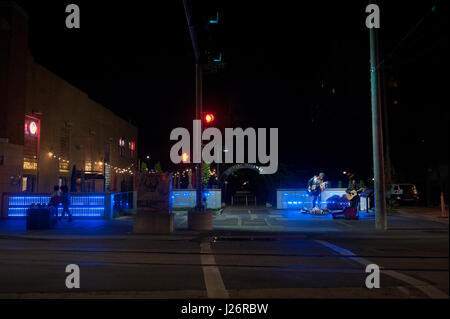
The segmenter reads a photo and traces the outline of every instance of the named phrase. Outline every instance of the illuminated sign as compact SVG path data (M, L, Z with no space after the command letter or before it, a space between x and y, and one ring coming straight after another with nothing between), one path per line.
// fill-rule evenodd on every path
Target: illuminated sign
M35 121L31 120L26 120L25 125L25 134L28 135L36 136L38 132L38 125Z
M37 131L37 124L33 121L31 122L30 122L29 126L29 130L32 135L36 135Z

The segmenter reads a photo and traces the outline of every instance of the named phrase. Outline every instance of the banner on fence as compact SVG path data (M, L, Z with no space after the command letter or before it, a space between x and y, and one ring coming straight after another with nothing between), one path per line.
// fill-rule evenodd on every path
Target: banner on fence
M139 173L138 192L138 210L146 210L151 211L172 213L172 200L171 196L172 190L172 175L167 173L158 174L154 173Z

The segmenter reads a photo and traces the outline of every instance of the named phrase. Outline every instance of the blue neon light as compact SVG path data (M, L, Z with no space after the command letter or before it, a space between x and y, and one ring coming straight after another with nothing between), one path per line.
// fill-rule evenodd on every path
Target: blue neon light
M195 207L196 203L196 190L173 190L173 196L172 194L173 204L173 208L180 208ZM220 200L220 190L214 191L206 191L205 189L204 195L206 199L206 206L210 208L220 208L221 201Z
M105 196L93 195L92 196L86 195L72 195L72 204L69 209L74 217L92 217L103 218L105 213ZM26 217L27 210L30 206L35 204L46 205L50 200L50 196L46 195L39 196L33 195L28 196L26 195L9 196L8 205L8 217ZM58 212L62 213L62 207L58 207Z

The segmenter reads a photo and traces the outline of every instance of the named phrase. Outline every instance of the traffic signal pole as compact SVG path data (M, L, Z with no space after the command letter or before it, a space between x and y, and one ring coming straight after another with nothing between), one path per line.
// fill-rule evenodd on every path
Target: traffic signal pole
M183 3L188 24L192 43L195 57L196 77L196 110L195 114L196 120L200 120L202 124L203 95L202 85L203 73L203 67L201 63L201 55L200 53L196 28L192 20L192 16L189 5L188 0L183 0ZM203 200L203 169L202 160L195 165L195 176L196 198L196 208L195 206L197 212L204 211ZM202 139L200 139L200 152L202 152ZM202 154L200 154L200 158L202 158Z
M385 191L384 156L383 149L383 133L382 112L379 85L379 77L378 70L379 58L378 37L377 28L370 28L370 47L371 79L371 93L372 115L373 152L374 179L375 193L376 229L379 230L387 230L386 204Z
M203 97L202 80L203 74L202 65L197 60L196 67L196 119L200 120L201 124L203 122L202 118L203 106ZM196 164L196 211L204 211L203 198L203 165L202 154L199 155L201 159L200 163ZM200 140L200 153L203 149L202 137ZM204 130L202 128L201 132Z

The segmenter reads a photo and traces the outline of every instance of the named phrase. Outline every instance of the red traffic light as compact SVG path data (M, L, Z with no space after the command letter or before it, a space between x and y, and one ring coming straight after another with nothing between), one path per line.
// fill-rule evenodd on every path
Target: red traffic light
M214 122L214 115L210 113L209 113L205 115L204 118L206 124L212 124L210 123Z

